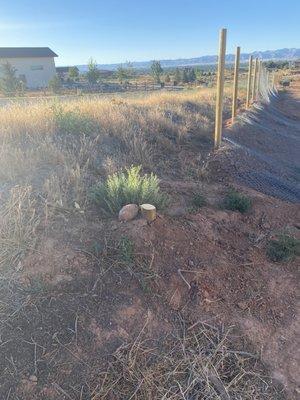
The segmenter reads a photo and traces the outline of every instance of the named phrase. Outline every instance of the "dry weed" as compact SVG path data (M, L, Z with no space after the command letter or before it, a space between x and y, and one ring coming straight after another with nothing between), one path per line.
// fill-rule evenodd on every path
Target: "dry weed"
M173 400L194 399L227 400L284 399L283 393L265 375L262 365L256 356L236 348L230 338L230 332L202 323L200 323L193 327L187 328L183 325L181 333L176 337L170 336L161 343L151 343L143 338L146 325L133 343L123 345L113 354L113 358L107 371L101 378L100 388L91 399L96 400L114 399Z
M119 101L109 98L87 97L66 101L37 101L33 104L13 103L2 108L0 116L0 181L30 185L44 196L47 202L66 207L75 202L84 205L86 201L88 186L110 171L106 171L107 159L113 160L117 168L138 164L150 171L158 171L161 167L165 171L178 160L180 165L180 157L175 157L180 150L180 145L192 137L210 137L214 121L214 108L215 94L213 89L202 89L177 93L163 92L137 97L128 97ZM226 101L225 110L229 107ZM174 160L169 162L173 155Z
M33 249L36 241L36 230L39 223L39 220L36 213L36 205L30 187L21 187L17 186L11 189L9 196L1 210L0 219L0 265L1 271L10 267L15 269L20 267L19 263L28 249Z

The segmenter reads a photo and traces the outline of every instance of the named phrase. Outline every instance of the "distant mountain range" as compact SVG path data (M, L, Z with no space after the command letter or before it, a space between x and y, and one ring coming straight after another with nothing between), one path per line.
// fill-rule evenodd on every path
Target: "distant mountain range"
M263 60L291 60L300 59L300 49L294 48L284 48L284 49L261 51L256 51L252 53L241 53L241 62L247 62L250 55L261 58ZM209 55L192 58L184 59L160 60L163 68L172 68L188 66L199 66L204 65L215 64L217 60L217 55ZM132 68L144 70L149 69L151 65L151 61L143 61L141 62L131 62ZM113 71L123 64L119 63L117 64L98 64L98 68L104 70L109 70ZM227 54L226 57L226 62L230 63L234 62L234 54ZM83 72L87 70L87 65L78 65L79 70Z

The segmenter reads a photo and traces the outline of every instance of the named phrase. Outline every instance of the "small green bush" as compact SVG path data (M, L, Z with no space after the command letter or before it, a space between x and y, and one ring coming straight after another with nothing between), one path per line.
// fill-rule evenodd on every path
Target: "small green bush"
M193 207L198 208L200 208L206 205L206 201L204 196L202 194L198 193L194 193L192 200L192 203Z
M246 212L251 208L252 204L251 199L248 197L234 190L230 190L227 194L224 200L224 208L234 211L238 211L242 213Z
M132 264L134 260L134 243L126 236L121 237L118 247L120 261L125 264Z
M60 79L58 75L56 75L49 81L48 85L49 89L55 94L58 94L60 92L62 85L61 79Z
M53 116L56 124L56 128L59 133L66 134L89 134L96 130L96 123L90 118L84 115L79 112L71 111L65 111L61 105L54 104L52 107Z
M105 182L93 187L91 195L92 199L103 209L108 212L113 214L119 211L124 205L132 203L137 204L150 203L154 205L158 208L162 208L166 205L167 201L166 195L160 192L159 183L157 176L151 173L150 175L141 175L141 166L132 166L124 171L110 175Z
M286 261L290 260L300 253L300 241L288 235L280 235L278 238L270 240L267 247L267 255L271 261L277 262Z

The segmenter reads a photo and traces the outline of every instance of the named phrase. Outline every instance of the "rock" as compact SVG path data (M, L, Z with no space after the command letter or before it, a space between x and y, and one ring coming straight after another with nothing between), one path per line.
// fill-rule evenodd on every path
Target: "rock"
M193 260L189 259L188 261L188 265L192 267L194 267L194 263Z
M247 302L243 301L239 302L237 304L240 309L245 311L248 307L248 306Z
M30 381L34 383L37 383L38 380L36 375L30 375L29 378Z
M128 221L132 220L137 216L139 209L139 207L135 204L129 204L127 205L123 206L119 213L119 221Z

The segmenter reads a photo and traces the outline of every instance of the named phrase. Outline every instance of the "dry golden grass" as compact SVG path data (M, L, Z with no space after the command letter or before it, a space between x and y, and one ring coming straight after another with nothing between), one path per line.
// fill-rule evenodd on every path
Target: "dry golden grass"
M214 93L210 90L176 93L161 93L149 95L142 98L83 98L67 101L56 102L38 101L34 104L12 104L3 108L0 115L0 152L1 156L0 167L0 179L14 181L19 178L23 180L28 178L43 166L71 165L74 169L74 156L81 166L91 160L91 153L95 146L95 141L102 144L101 157L113 158L117 155L121 164L140 163L150 168L157 146L165 146L169 149L174 149L176 142L185 140L191 133L209 136L212 129L214 113L213 107ZM102 145L106 138L110 139Z
M168 128L174 129L171 117L163 113L167 112L177 114L186 121L189 121L190 114L198 114L199 129L201 134L205 130L207 121L213 120L214 114L215 91L211 89L203 89L178 92L162 92L150 94L140 97L129 96L125 98L121 97L105 97L101 98L81 97L79 99L50 101L37 100L33 103L13 103L3 108L0 116L1 136L10 137L27 134L31 136L47 134L53 134L57 127L57 115L55 108L60 108L64 114L73 113L82 118L88 118L95 123L94 127L98 127L101 134L107 133L121 135L126 134L121 128L132 129L133 125L138 125L151 133L157 129ZM188 108L191 104L198 107L198 110L189 110ZM230 90L226 89L226 95L230 96Z
M31 186L40 205L39 210L47 210L47 217L50 210L84 208L92 185L98 182L108 174L134 164L141 164L145 170L166 174L176 165L177 170L186 174L187 162L179 157L182 146L194 139L210 138L213 130L214 116L215 90L207 89L178 92L160 92L146 95L98 98L94 97L82 97L72 100L43 101L37 100L33 103L11 103L0 110L0 184L19 185L21 191ZM227 89L224 110L228 113L230 105L229 93ZM17 259L12 248L12 256L3 258ZM7 206L12 212L15 208L11 208L9 199ZM28 219L28 230L33 220Z
M269 399L284 399L282 388L276 387L266 375L257 355L240 350L230 337L230 331L225 331L203 323L197 324L196 328L186 326L183 321L183 330L177 337L171 336L165 338L163 343L154 343L143 339L145 327L133 343L124 344L114 353L108 369L100 378L99 388L92 397L93 400L116 399L141 399L145 400L162 399L168 400L199 399L223 400L236 399L250 400Z
M36 203L30 187L21 187L15 186L10 192L7 200L5 206L1 208L0 221L0 266L1 270L11 267L15 269L19 267L19 263L21 259L28 250L32 250L35 244L36 238L36 229L39 223L39 219L35 207Z

